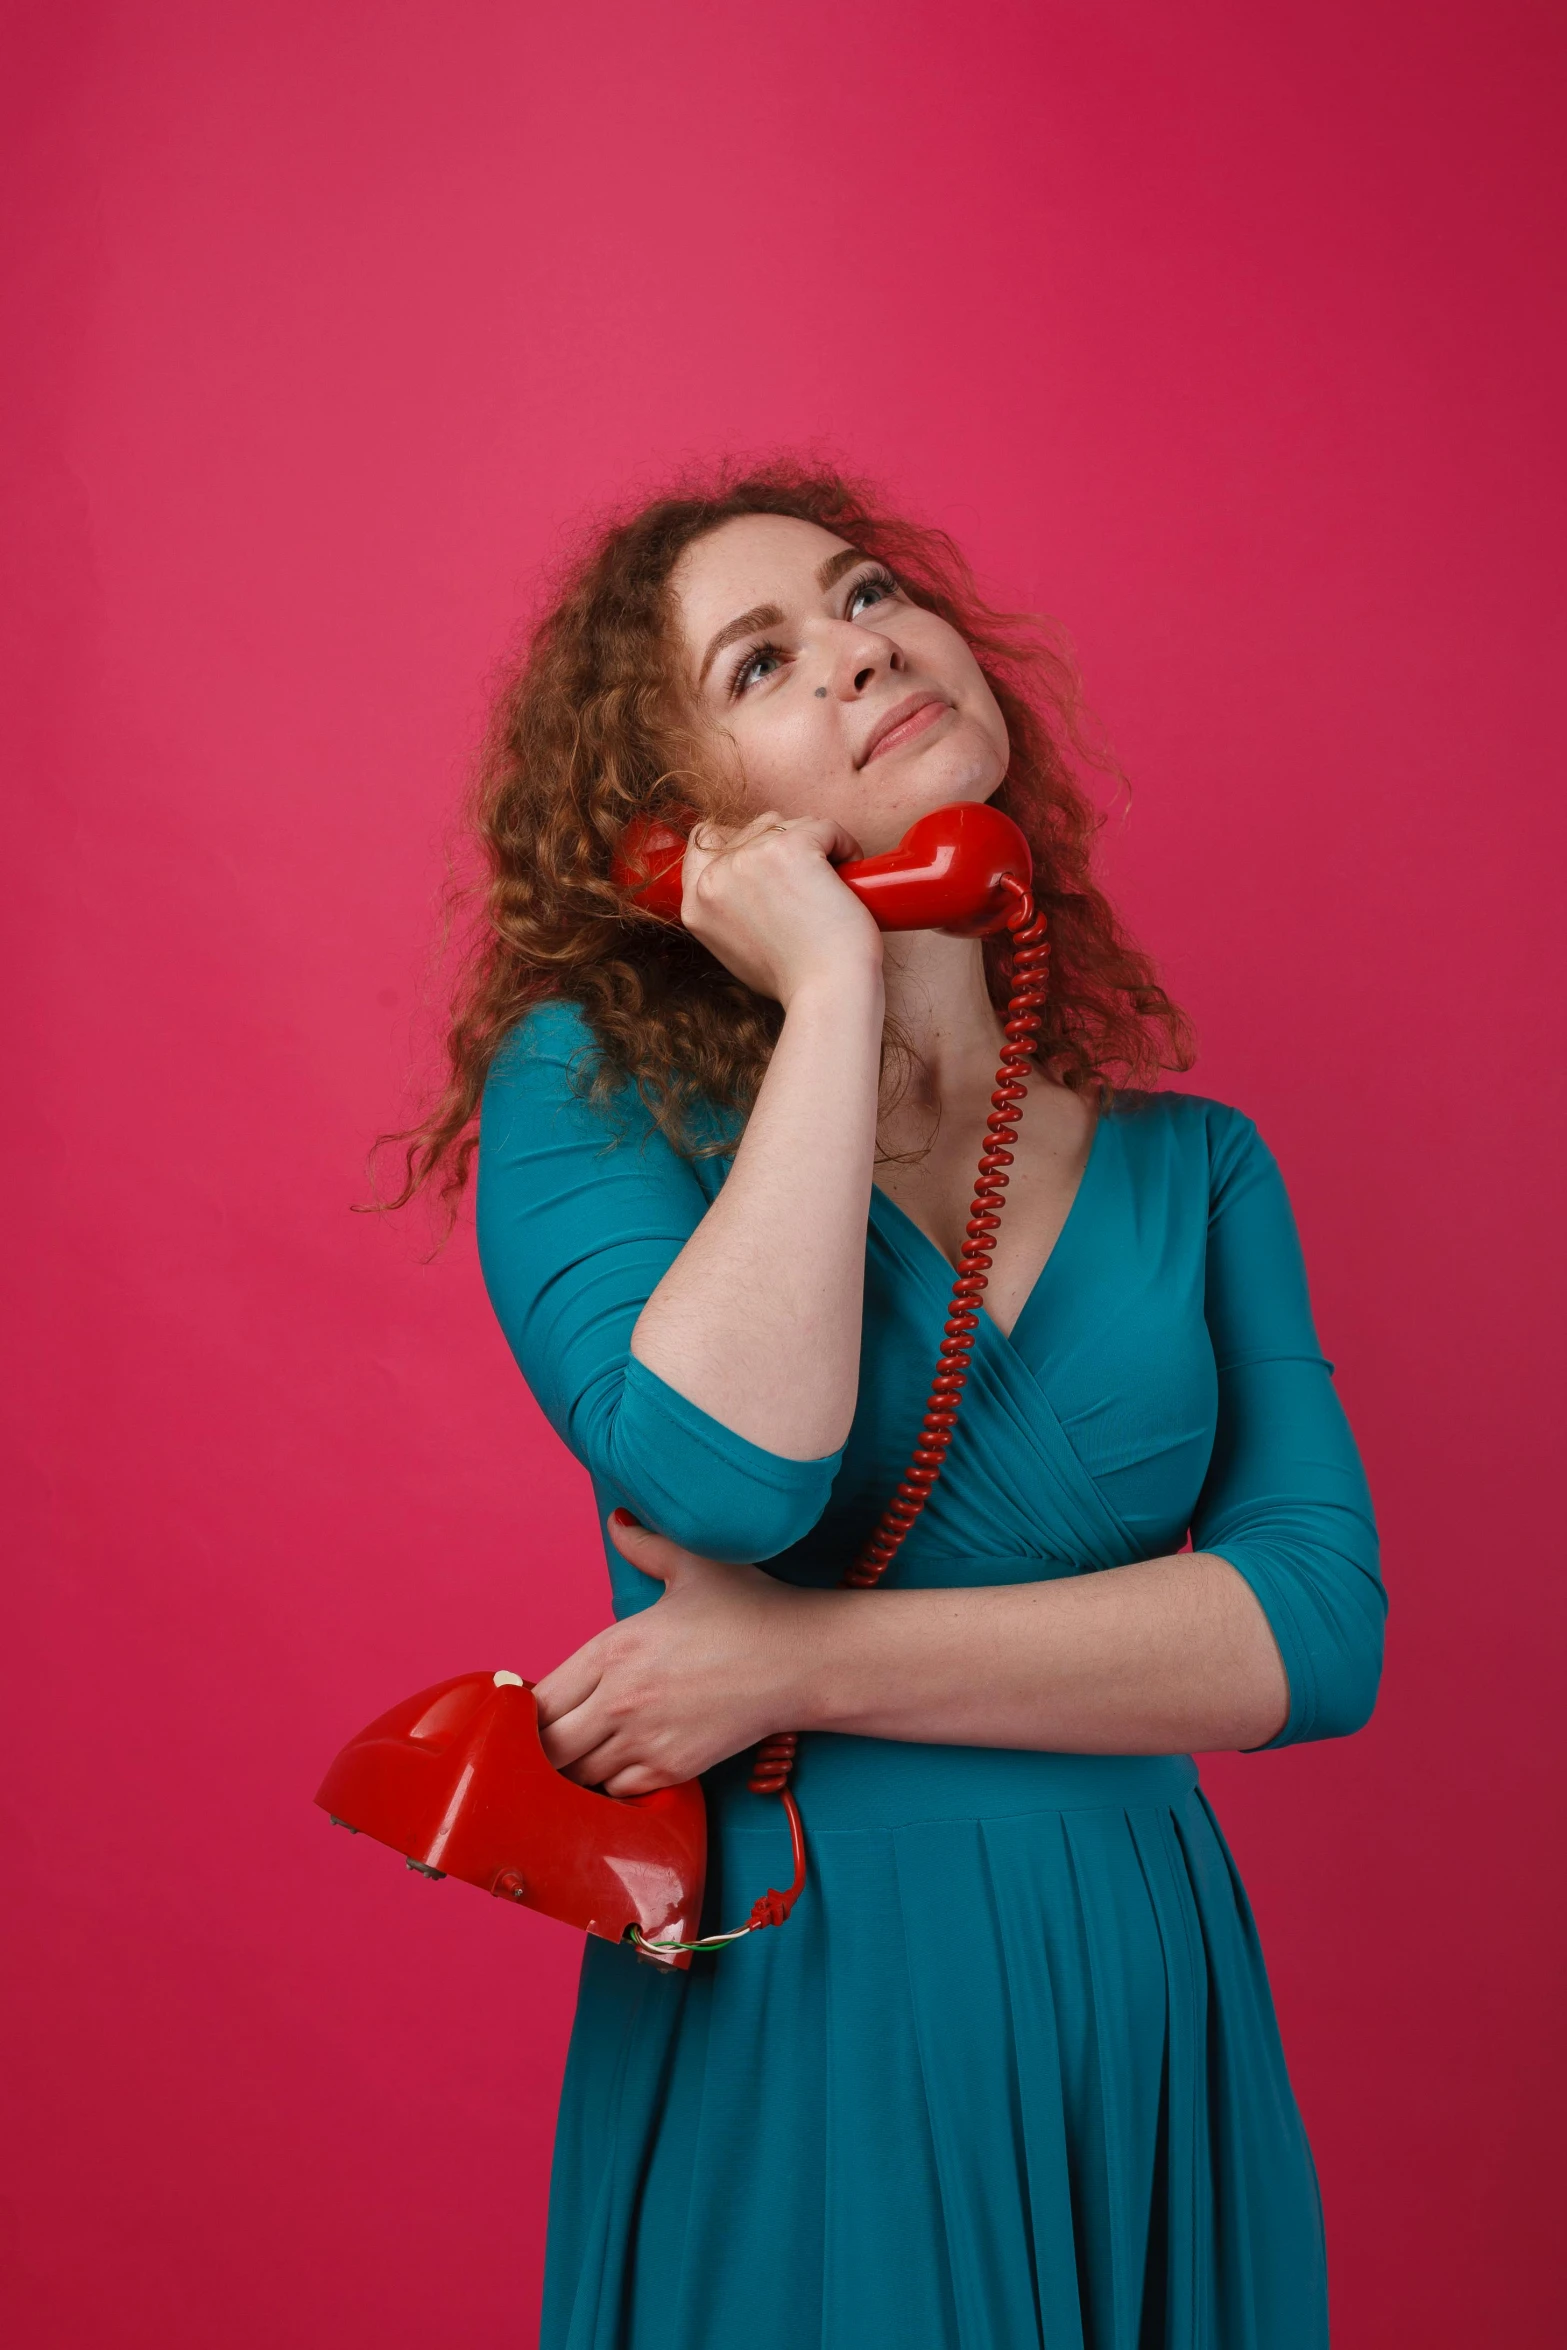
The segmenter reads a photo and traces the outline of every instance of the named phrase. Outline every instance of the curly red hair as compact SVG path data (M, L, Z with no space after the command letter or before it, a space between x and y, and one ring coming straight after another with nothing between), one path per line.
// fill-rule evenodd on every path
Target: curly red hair
M1091 875L1091 846L1104 818L1082 783L1084 768L1108 764L1084 740L1073 665L1040 622L991 610L948 534L885 513L869 490L834 471L779 462L671 491L602 526L568 569L499 691L480 760L470 813L484 868L479 911L451 1004L445 1089L416 1127L385 1139L404 1145L399 1207L432 1178L454 1206L469 1177L486 1074L506 1037L531 1006L557 998L579 1004L599 1052L590 1084L603 1099L629 1080L674 1145L689 1156L718 1150L710 1109L744 1117L753 1103L779 1029L779 1007L750 990L686 933L630 915L608 872L614 847L631 816L685 805L730 814L677 665L669 581L682 554L697 540L739 516L783 515L813 522L887 565L911 597L955 625L971 645L1006 720L1012 756L996 802L1022 826L1034 852L1036 897L1050 917L1051 985L1037 1061L1060 1082L1100 1098L1193 1064L1192 1031ZM986 946L991 994L1004 1004L1004 945Z

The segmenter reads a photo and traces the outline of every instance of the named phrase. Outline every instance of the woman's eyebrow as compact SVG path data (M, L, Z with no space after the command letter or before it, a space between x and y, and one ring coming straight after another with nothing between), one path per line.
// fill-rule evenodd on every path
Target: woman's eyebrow
M703 682L716 656L729 645L760 628L782 626L784 615L777 606L768 605L754 608L726 624L714 636L708 646L699 671L699 685Z
M861 550L851 547L846 547L829 557L818 569L816 576L820 587L824 590L829 589L845 572L868 559Z

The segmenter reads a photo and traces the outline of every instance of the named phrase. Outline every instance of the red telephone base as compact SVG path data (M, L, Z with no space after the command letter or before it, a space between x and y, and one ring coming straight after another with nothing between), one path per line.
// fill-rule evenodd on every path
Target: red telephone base
M452 1677L393 1707L346 1746L331 1765L315 1799L338 1823L388 1844L424 1875L453 1876L617 1943L635 1926L647 1941L693 1941L698 1935L706 1862L706 1815L702 1789L693 1781L631 1799L615 1799L560 1776L543 1752L532 1688L513 1674L475 1672ZM651 1963L689 1967L689 1952L643 1951Z

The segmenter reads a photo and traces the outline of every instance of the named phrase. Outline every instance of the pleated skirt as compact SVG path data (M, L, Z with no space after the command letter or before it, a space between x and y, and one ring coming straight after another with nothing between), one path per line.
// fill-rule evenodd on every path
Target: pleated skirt
M1135 2350L1322 2350L1328 2339L1322 2222L1314 2168L1285 2067L1258 1937L1242 1885L1189 1759L1050 1756L817 1737L805 1742L797 1784L807 1825L812 1880L791 1921L673 1976L589 1938L560 2111L551 2194L542 2350ZM738 1922L766 1885L787 1882L787 1846L777 1803L749 1796L737 1765L708 1779L713 1846L707 1927Z

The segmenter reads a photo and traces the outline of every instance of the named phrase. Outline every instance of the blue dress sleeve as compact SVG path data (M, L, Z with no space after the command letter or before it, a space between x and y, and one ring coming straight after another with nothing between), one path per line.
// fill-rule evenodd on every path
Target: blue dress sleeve
M1363 1726L1373 1710L1380 1676L1386 1608L1374 1511L1359 1453L1318 1342L1295 1219L1277 1163L1250 1119L1228 1110L1213 1131L1205 1310L1218 1368L1218 1433L1191 1527L1193 1547L1224 1557L1247 1580L1268 1618L1287 1671L1289 1715L1272 1747L1347 1734Z
M729 1429L632 1356L629 1342L642 1307L704 1216L711 1198L695 1165L676 1154L628 1086L606 1107L584 1100L574 1076L591 1036L575 1007L557 1004L538 1009L522 1020L493 1065L482 1104L476 1211L480 1263L495 1312L522 1372L551 1425L594 1478L603 1508L623 1505L645 1524L700 1554L749 1563L772 1557L802 1538L823 1514L842 1452L804 1461L773 1454ZM632 1602L656 1598L659 1586L638 1575ZM717 1168L707 1160L708 1182L716 1193Z

